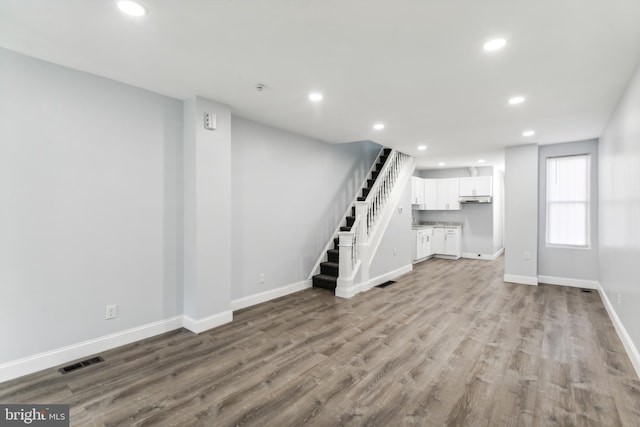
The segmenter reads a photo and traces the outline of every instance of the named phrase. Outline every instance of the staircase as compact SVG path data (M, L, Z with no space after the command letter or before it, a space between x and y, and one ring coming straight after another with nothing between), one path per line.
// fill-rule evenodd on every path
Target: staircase
M326 261L320 263L320 274L314 275L312 279L313 286L319 288L327 289L335 292L339 275L340 256L339 245L339 236L333 239L333 248L326 250ZM389 157L393 149L384 148L381 152L366 182L366 186L362 190L361 195L357 197L357 202L364 202L367 198L373 188ZM344 225L340 226L339 230L342 232L350 232L356 220L356 208L355 204L351 206L350 215L345 216L343 221Z

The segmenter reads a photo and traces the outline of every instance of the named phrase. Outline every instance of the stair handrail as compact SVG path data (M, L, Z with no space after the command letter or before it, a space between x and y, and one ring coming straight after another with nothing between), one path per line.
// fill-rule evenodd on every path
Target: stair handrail
M364 203L367 203L366 220L366 228L365 228L367 239L371 236L377 220L397 180L404 163L411 157L403 153L393 149L383 168L366 198Z
M401 170L409 156L403 153L392 150L369 193L363 202L355 202L356 210L356 217L350 231L339 232L339 240L340 260L338 280L351 280L357 272L361 258L361 249L371 238L379 215L396 183Z
M384 151L386 147L383 146L380 150L378 154L357 190L353 199L346 209L344 214L340 217L341 219L338 225L330 237L326 245L322 251L314 266L311 270L307 280L311 280L313 276L320 267L320 265L326 257L326 253L331 247L334 238L339 235L343 219L348 216L352 208L360 195L363 188L364 188L367 181L372 175L380 158L384 155Z

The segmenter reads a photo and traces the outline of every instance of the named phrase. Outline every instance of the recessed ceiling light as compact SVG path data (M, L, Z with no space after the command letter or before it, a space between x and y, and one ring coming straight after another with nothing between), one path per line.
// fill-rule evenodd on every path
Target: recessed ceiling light
M376 130L381 130L385 128L385 125L381 123L376 123L378 124L374 124L373 128Z
M440 162L439 161L438 166L445 166L446 163L444 162Z
M536 133L532 130L527 130L525 131L521 134L525 137L533 136Z
M126 0L122 0L117 3L118 8L124 13L129 15L137 17L144 16L147 12L146 8L140 4L134 1Z
M483 159L478 159L478 163L483 163L486 161Z
M525 101L525 97L523 96L516 96L511 98L510 98L508 102L510 105L514 105L522 103Z
M483 47L485 51L493 51L501 49L506 45L506 40L504 39L494 39L485 43Z
M314 101L320 101L323 99L323 95L321 93L315 92L309 94L309 100Z
M419 151L420 150L426 150L427 148L427 146L425 145L421 145L417 147Z

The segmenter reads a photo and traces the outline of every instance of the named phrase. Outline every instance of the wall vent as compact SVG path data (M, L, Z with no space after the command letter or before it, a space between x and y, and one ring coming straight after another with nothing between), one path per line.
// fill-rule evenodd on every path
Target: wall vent
M95 364L103 362L105 360L101 356L97 356L92 358L79 362L60 368L59 371L64 374Z

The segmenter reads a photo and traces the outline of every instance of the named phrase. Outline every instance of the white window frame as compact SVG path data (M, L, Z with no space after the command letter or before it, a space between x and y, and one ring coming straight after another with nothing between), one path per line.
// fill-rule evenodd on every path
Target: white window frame
M554 248L583 249L591 249L591 175L592 171L591 164L591 153L583 153L581 154L575 154L559 156L551 156L546 158L545 172L546 176L545 201L546 220L545 227L545 242L547 247ZM549 201L549 166L550 160L567 157L585 157L587 161L586 192L586 201L581 201L575 200ZM549 206L554 203L585 203L585 237L586 245L577 245L554 243L550 243L550 211Z

